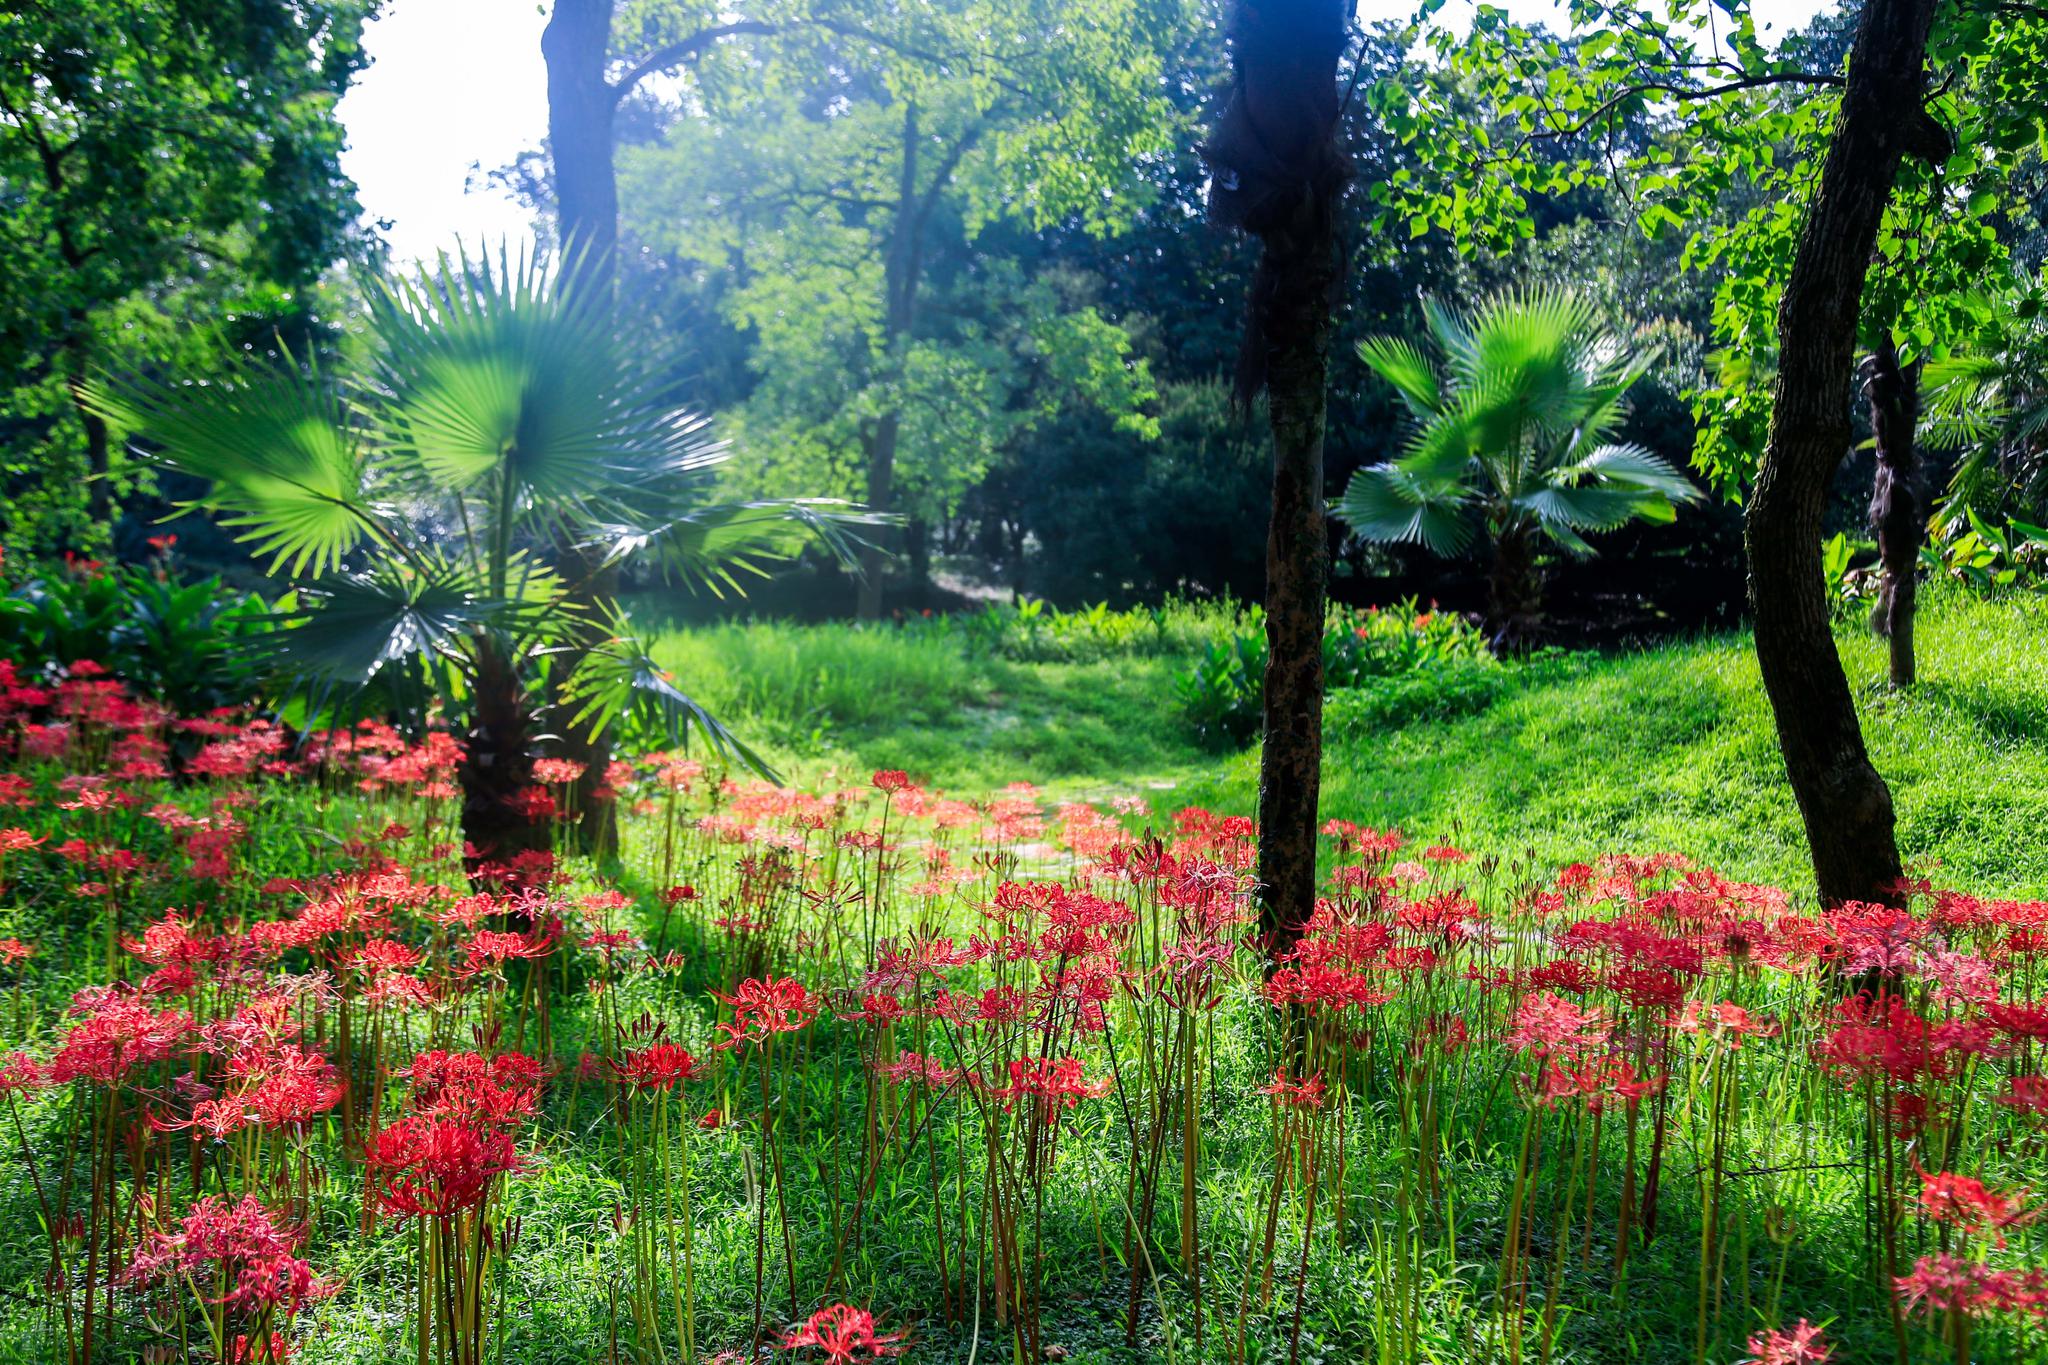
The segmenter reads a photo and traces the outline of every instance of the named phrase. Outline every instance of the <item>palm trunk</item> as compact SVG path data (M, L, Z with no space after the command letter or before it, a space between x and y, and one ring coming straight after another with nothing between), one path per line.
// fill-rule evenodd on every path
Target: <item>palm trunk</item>
M517 671L489 637L479 639L476 646L474 717L464 740L464 759L458 775L463 792L462 824L465 868L475 879L486 864L508 864L523 854L550 849L550 826L545 820L532 820L521 801L532 786L535 734L531 708Z
M1517 656L1525 653L1533 646L1542 629L1541 581L1535 555L1536 540L1534 527L1525 522L1508 524L1496 533L1488 584L1488 639L1496 655Z
M1870 0L1862 13L1836 126L1782 298L1779 317L1780 367L1768 443L1745 522L1757 654L1794 794L1801 810L1822 902L1896 900L1901 869L1889 789L1868 759L1852 697L1832 636L1821 562L1820 522L1827 483L1850 446L1850 389L1862 294L1876 239L1902 156L1945 157L1948 137L1923 110L1923 65L1936 0Z
M1869 518L1878 543L1882 577L1877 605L1871 619L1872 628L1889 642L1889 679L1895 688L1909 688L1915 683L1916 665L1913 641L1920 550L1926 534L1926 512L1919 485L1916 446L1921 361L1901 366L1894 339L1888 333L1864 365L1865 387L1877 453Z
M1336 0L1241 0L1232 17L1234 83L1231 98L1206 150L1213 172L1210 217L1260 238L1263 248L1251 290L1237 389L1242 402L1266 390L1273 447L1273 496L1268 530L1266 611L1269 654L1264 684L1264 737L1259 798L1261 925L1277 956L1298 938L1314 910L1324 676L1322 652L1328 562L1323 467L1326 385L1334 303L1344 267L1336 214L1350 170L1339 137L1341 110L1336 81L1348 9Z

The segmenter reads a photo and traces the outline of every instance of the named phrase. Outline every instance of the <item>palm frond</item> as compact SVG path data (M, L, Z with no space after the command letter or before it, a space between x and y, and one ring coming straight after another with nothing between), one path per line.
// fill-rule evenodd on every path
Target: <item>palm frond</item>
M1699 500L1701 493L1682 473L1661 457L1639 445L1624 443L1598 445L1571 463L1557 467L1550 476L1552 486L1580 486L1587 480L1656 493L1673 502L1688 503Z
M770 499L682 509L654 522L600 522L590 527L587 542L600 548L606 563L647 556L669 577L717 591L740 589L739 574L763 574L768 563L792 559L808 544L820 544L844 566L856 563L859 550L869 542L864 532L896 523L896 517L870 512L846 501L826 499Z
M1358 470L1332 509L1359 536L1373 541L1420 544L1444 558L1460 554L1472 541L1474 530L1462 485L1450 482L1426 482L1398 464L1386 464Z
M366 495L366 463L344 401L328 387L318 370L294 365L260 366L229 355L226 376L212 383L174 383L139 377L118 381L91 380L82 388L87 407L109 421L143 434L160 449L138 451L144 461L209 482L209 490L187 506L212 510L274 572L320 576L334 571L367 537L391 535Z
M647 726L669 744L687 748L694 739L703 743L717 758L741 762L772 782L781 780L762 757L700 704L680 689L669 672L661 667L630 634L623 616L614 615L609 637L584 655L574 674L567 680L563 695L572 712L571 726L598 731L622 722Z
M1413 416L1425 423L1436 414L1443 400L1436 370L1417 347L1403 339L1391 337L1373 337L1359 344L1358 353L1363 362L1397 391Z

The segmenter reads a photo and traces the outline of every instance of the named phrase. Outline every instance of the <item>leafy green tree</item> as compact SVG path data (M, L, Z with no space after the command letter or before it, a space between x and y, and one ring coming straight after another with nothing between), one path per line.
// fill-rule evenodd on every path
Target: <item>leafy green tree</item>
M372 374L342 379L299 366L246 366L226 384L88 384L93 409L148 433L162 464L211 483L199 505L216 513L301 588L301 607L267 639L317 711L344 692L380 683L391 692L420 688L463 721L463 832L479 860L501 861L546 844L551 826L528 803L539 742L533 699L552 651L582 636L578 587L551 568L547 551L562 542L589 549L594 566L642 557L673 573L726 587L809 532L848 556L861 518L837 504L802 501L711 503L706 484L724 454L701 418L673 404L658 373L618 340L607 312L556 288L539 262L451 264L375 298L370 321L378 349ZM585 725L641 713L674 734L759 766L759 758L653 665L623 619L614 616L563 687Z
M31 0L0 11L0 253L10 285L0 296L0 372L12 393L4 405L16 426L8 441L48 475L48 489L86 490L81 538L101 532L117 480L112 437L100 415L75 402L79 381L124 342L136 310L160 307L163 295L194 287L219 295L221 279L260 295L267 284L302 290L336 259L359 210L337 160L343 137L334 106L364 62L359 30L378 0L250 0L230 5L194 0Z
M1595 553L1584 533L1614 529L1636 518L1669 522L1676 503L1697 499L1698 491L1666 461L1642 447L1613 440L1627 414L1627 394L1650 369L1653 356L1632 350L1601 326L1593 307L1573 293L1500 294L1463 316L1432 303L1425 311L1441 359L1433 361L1405 339L1378 336L1359 347L1366 365L1400 393L1418 429L1400 458L1357 471L1335 508L1355 533L1369 540L1418 543L1445 557L1461 554L1482 536L1491 550L1487 631L1497 650L1523 650L1538 636L1542 618L1542 583L1537 553L1542 540L1580 557Z
M677 111L660 140L621 157L628 232L693 272L730 272L739 282L726 299L727 316L751 333L753 389L734 432L749 449L775 449L783 466L824 471L873 508L903 511L918 526L948 514L1009 434L1018 391L1005 372L1040 362L1095 371L1112 420L1136 420L1149 382L1121 357L1129 345L1104 318L1077 307L1052 317L1058 294L976 256L973 245L996 224L1073 222L1100 233L1127 222L1139 198L1132 165L1170 144L1174 110L1161 96L1164 31L1181 22L1179 4L1140 0L948 0L860 17L817 11L766 40L718 45L695 64L697 103ZM881 609L880 548L864 555L860 611L869 617Z
M1573 5L1565 39L1511 22L1503 11L1482 7L1469 41L1437 37L1442 62L1373 92L1389 118L1426 149L1416 176L1381 188L1382 222L1423 234L1440 227L1464 238L1465 249L1529 234L1531 199L1619 184L1646 230L1689 232L1689 256L1722 272L1714 325L1732 354L1731 383L1702 390L1699 462L1733 491L1754 470L1746 501L1746 537L1758 659L1825 902L1895 900L1901 871L1889 790L1868 759L1850 689L1830 632L1819 534L1827 484L1851 443L1850 409L1857 350L1896 334L1919 353L1938 349L1953 335L1963 285L1999 262L1996 223L2018 153L2040 144L2048 111L2048 18L2038 7L1987 0L1866 0L1842 41L1765 46L1746 4L1590 2ZM1698 205L1749 198L1737 231L1711 231ZM1474 118L1468 101L1475 92L1492 117ZM1748 438L1737 456L1719 432Z

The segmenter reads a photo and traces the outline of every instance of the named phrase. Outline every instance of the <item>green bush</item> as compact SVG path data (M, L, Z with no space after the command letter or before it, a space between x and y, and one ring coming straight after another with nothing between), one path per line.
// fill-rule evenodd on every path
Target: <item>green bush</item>
M1090 662L1119 657L1186 656L1197 652L1221 630L1234 629L1244 614L1232 601L1202 602L1173 598L1156 607L1110 608L1107 602L1064 611L1040 599L988 604L975 611L907 618L899 628L909 635L953 638L975 653L1028 662Z
M1333 694L1378 679L1402 677L1449 664L1497 670L1479 630L1462 617L1434 610L1422 611L1412 599L1385 609L1332 608L1326 621L1323 645L1325 686ZM1243 746L1257 735L1261 726L1267 647L1262 611L1245 612L1243 625L1211 645L1175 683L1182 714L1204 742L1215 747Z
M269 606L256 596L231 589L217 576L181 584L158 570L129 565L107 568L85 561L71 561L11 587L0 598L0 656L10 659L28 675L89 660L187 716L250 702L265 678L261 658L247 643L268 628Z

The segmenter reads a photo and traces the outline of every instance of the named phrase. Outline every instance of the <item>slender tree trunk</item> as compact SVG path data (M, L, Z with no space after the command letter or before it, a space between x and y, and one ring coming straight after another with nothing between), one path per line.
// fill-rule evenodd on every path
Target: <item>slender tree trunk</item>
M1264 684L1264 735L1259 796L1261 923L1276 957L1297 939L1314 910L1324 677L1322 653L1328 562L1323 465L1325 398L1333 309L1344 266L1336 215L1350 169L1340 139L1341 108L1336 81L1349 8L1338 0L1239 0L1232 17L1234 89L1205 152L1212 168L1211 218L1259 237L1263 247L1251 289L1237 388L1242 402L1265 390L1273 445L1272 503L1268 530L1266 607L1269 654Z
M559 237L574 285L609 295L614 284L618 202L613 153L616 93L606 76L614 0L557 0L541 40L547 71L550 157Z
M564 264L562 286L589 306L611 312L615 285L618 202L613 154L616 92L606 77L614 0L557 0L541 42L548 75L549 139L558 231ZM566 827L580 852L617 850L616 803L595 799L613 750L609 731L573 725L562 688L598 640L600 628L594 623L575 634L550 668L549 703L560 756L583 766L585 776L570 789L573 806ZM573 585L577 606L593 616L612 606L619 585L616 568L599 568L583 548L566 540L553 547L557 570Z
M1881 581L1878 601L1871 617L1872 628L1888 641L1890 681L1895 688L1909 688L1915 683L1916 665L1913 639L1920 549L1925 538L1927 514L1921 493L1916 448L1921 360L1901 366L1895 340L1888 332L1863 366L1864 385L1875 442L1876 464L1868 516L1879 546Z
M901 350L913 323L922 262L923 232L931 201L951 167L942 170L929 195L919 195L920 116L915 103L906 101L901 143L898 198L884 269L885 302L883 340L884 364L893 372L902 359ZM895 464L901 433L901 410L893 404L877 421L867 445L866 501L869 508L881 512L892 511L895 497ZM858 619L873 621L882 616L882 575L888 558L882 545L871 540L859 553L860 580L857 607Z
M1757 653L1793 792L1802 813L1822 902L1895 900L1901 871L1890 791L1867 757L1851 693L1832 637L1821 563L1821 517L1827 483L1850 446L1850 394L1862 290L1902 156L1943 157L1949 138L1923 110L1923 55L1937 0L1870 0L1863 11L1834 132L1781 301L1779 320L1780 367L1768 443L1745 522Z
M80 334L67 346L70 362L72 400L85 434L88 484L88 511L90 519L110 531L106 525L112 513L110 478L110 435L107 423L84 402L82 385L89 369L90 339Z

